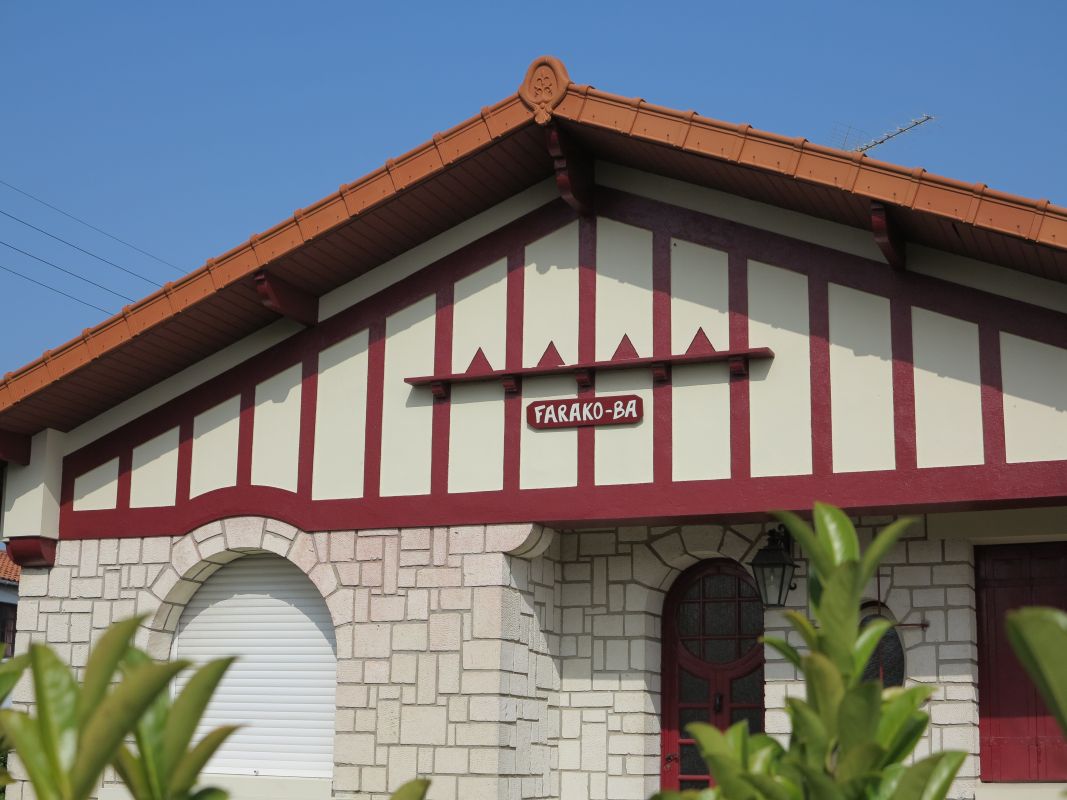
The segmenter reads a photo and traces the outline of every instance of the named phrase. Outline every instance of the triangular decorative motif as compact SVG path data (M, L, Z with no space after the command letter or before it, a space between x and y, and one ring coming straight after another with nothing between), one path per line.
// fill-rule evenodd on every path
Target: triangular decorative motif
M493 372L493 368L481 348L478 348L471 362L466 371L467 375L483 375Z
M716 352L714 347L701 327L700 326L694 337L685 354L685 355L690 356L711 354Z
M550 341L545 351L537 365L539 367L555 367L564 365L564 361L552 341Z
M616 361L638 359L639 356L628 336L624 334L611 360Z

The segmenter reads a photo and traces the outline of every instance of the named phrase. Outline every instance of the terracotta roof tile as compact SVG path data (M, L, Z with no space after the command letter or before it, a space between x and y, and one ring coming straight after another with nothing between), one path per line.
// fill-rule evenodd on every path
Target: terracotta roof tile
M0 581L4 581L18 583L20 578L21 568L13 562L5 549L0 551Z
M593 147L596 156L654 170L852 225L863 225L872 199L896 206L908 234L924 237L927 243L990 261L1011 252L1012 266L1059 280L1067 280L1067 208L1016 196L876 160L869 157L657 105L572 83L562 63L544 56L531 64L518 92L306 208L115 315L0 380L0 429L27 435L46 427L68 429L122 399L267 323L273 316L261 307L249 280L259 269L277 270L309 292L321 294L456 222L459 208L468 216L551 174L551 164L535 125L557 119ZM968 237L931 221L966 225L976 235ZM449 203L441 203L438 184L448 188ZM1009 239L1026 247L1006 248Z

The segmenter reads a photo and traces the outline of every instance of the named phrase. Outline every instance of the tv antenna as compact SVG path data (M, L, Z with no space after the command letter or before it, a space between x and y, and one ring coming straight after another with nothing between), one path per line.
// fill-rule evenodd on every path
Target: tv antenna
M883 144L896 137L906 133L934 119L933 115L924 114L920 117L915 119L866 143L853 148L853 152L864 153L874 148Z

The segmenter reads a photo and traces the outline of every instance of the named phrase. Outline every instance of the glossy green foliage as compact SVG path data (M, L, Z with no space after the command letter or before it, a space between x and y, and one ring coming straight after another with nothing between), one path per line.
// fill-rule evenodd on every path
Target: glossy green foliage
M1006 620L1009 640L1016 655L1036 685L1049 710L1054 716L1064 735L1067 736L1067 669L1063 666L1067 658L1067 613L1057 609L1044 607L1030 607L1008 612Z
M22 655L0 663L0 703L5 702L26 670L29 664L29 655ZM0 766L0 797L4 796L2 787L14 782L7 770L7 761L6 757L12 746L0 728L0 752L3 756L3 760Z
M203 800L224 800L225 794L212 789L192 796L188 792L198 775L187 776L204 763L187 759L188 738L183 737L191 719L193 728L202 711L200 694L194 691L181 715L175 711L189 690L183 693L163 724L169 728L159 737L160 700L173 677L188 666L188 661L157 663L131 650L131 643L142 618L134 618L111 625L92 650L80 686L70 670L48 646L32 645L28 654L0 666L0 691L8 684L10 669L29 668L35 702L33 715L11 710L0 711L0 728L8 745L17 753L39 800L86 800L94 791L107 764L115 762L128 734L135 733L139 744L157 735L166 755L176 754L176 763L186 769L180 785L187 785L186 794L135 794L137 800L169 797ZM199 679L201 694L208 679ZM121 668L121 680L113 682ZM208 665L190 683L197 681ZM170 774L180 773L175 767Z
M404 784L395 792L391 796L391 800L425 800L426 795L430 785L430 781L423 779L415 779Z
M233 726L220 727L206 734L194 747L190 747L194 733L215 690L233 659L222 659L204 665L191 677L183 690L172 703L168 692L161 692L142 716L135 727L136 753L124 744L120 746L114 764L118 773L134 800L213 800L227 797L221 790L206 788L194 793L194 788L201 771L217 750L237 728ZM152 662L147 655L137 649L130 649L122 662L123 673L128 676Z
M765 734L750 735L746 721L724 732L700 722L687 726L718 786L698 791L659 793L658 800L943 800L965 754L941 752L910 766L903 765L928 725L929 717L920 709L934 689L924 686L884 689L879 681L862 681L865 666L891 623L878 619L860 628L862 593L884 557L912 521L902 519L885 528L862 554L852 521L840 509L817 503L813 512L814 527L792 513L777 514L808 556L811 619L793 611L786 615L806 646L801 650L781 639L767 637L764 641L804 673L806 698L788 698L787 709L793 728L787 749Z

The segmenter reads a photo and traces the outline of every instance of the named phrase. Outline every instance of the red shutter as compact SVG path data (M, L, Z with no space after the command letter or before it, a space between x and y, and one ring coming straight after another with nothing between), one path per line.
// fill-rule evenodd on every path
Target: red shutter
M978 618L980 741L981 779L988 782L1067 781L1067 747L1054 721L1010 647L1004 626L1005 612L1026 605L1044 605L1067 609L1067 542L1061 543L989 546L976 548Z

